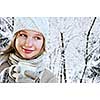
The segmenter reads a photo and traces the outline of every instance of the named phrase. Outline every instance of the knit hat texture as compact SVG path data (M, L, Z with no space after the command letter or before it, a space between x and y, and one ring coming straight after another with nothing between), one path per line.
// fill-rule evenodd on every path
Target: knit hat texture
M49 31L49 27L48 18L46 17L15 17L14 26L14 33L13 31L14 34L19 31L24 29L28 29L33 30L40 32L44 35L45 38L46 36L47 35Z

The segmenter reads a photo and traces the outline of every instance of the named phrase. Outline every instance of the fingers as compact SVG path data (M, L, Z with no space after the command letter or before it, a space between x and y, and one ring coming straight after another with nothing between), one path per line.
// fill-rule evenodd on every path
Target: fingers
M35 80L36 79L36 75L34 75L34 73L32 71L26 70L24 73L27 77L32 79Z

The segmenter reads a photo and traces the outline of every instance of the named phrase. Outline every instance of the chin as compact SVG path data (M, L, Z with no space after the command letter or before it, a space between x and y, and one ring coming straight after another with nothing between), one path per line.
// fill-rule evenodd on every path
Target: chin
M24 59L32 59L32 57L22 56Z

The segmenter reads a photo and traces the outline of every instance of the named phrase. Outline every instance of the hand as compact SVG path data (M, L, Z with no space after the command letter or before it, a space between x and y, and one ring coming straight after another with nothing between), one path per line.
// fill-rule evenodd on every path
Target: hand
M14 80L16 81L14 82L23 83L35 83L33 82L37 81L38 77L37 78L35 74L34 76L34 73L28 70L27 70L24 72L25 76L24 76L20 73L21 71L20 72L20 67L17 65L11 65L13 66L9 67L9 76Z
M39 81L39 78L35 75L34 74L32 71L26 70L24 73L25 76L24 77L21 75L19 75L17 82L22 83L34 83ZM22 77L21 78L21 76L22 76Z
M24 72L25 76L26 76L31 79L35 81L35 82L39 82L40 81L39 77L36 76L32 71L28 70L27 70Z

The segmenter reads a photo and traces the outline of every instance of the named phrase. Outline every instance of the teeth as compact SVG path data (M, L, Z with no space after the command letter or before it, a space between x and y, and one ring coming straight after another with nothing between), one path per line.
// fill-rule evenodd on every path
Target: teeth
M34 50L24 49L28 51L32 51Z
M32 49L24 48L23 46L23 49L31 51L35 51Z

